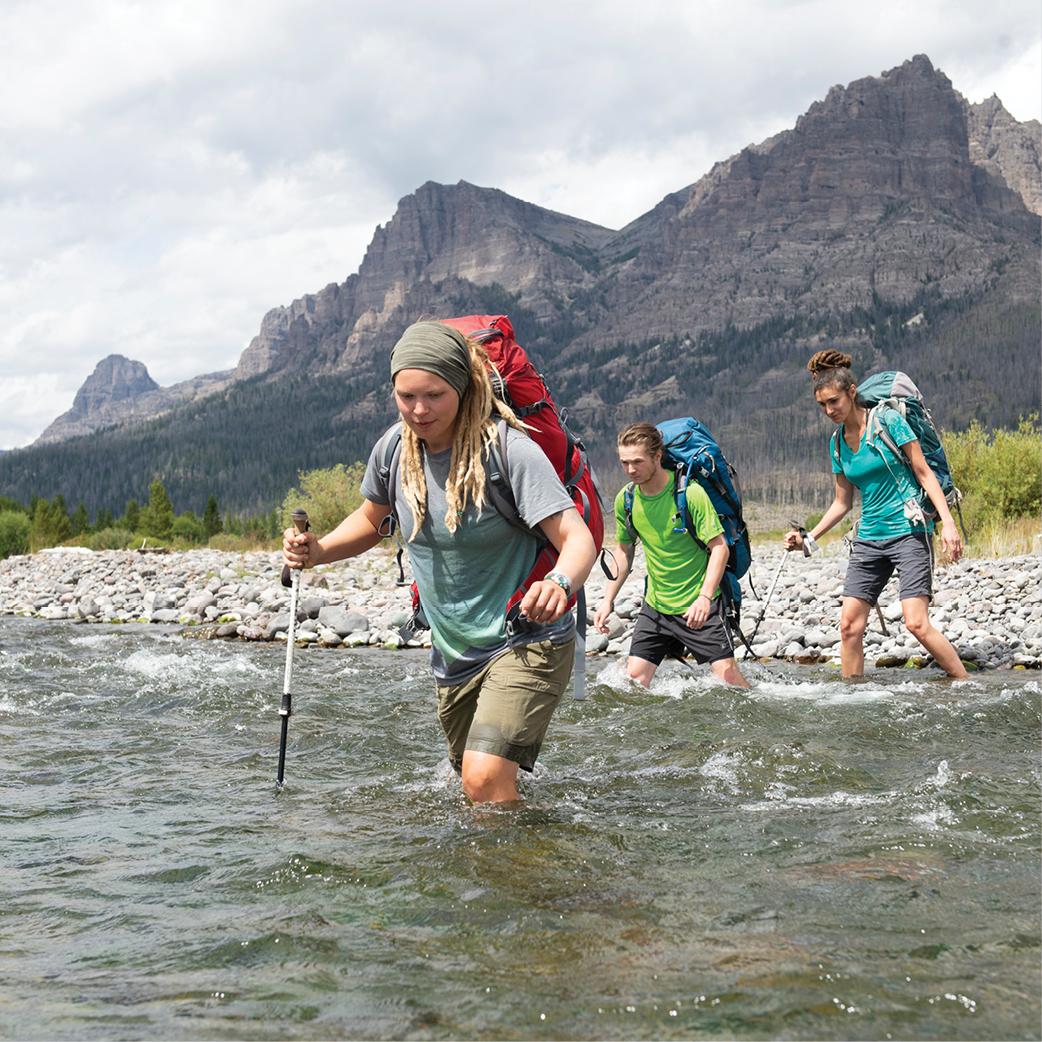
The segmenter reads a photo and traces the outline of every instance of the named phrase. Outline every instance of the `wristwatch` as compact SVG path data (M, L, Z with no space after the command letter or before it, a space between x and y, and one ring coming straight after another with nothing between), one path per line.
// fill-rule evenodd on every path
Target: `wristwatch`
M566 574L559 570L553 570L545 576L545 581L550 581L560 586L564 591L567 596L571 597L572 587L571 580Z

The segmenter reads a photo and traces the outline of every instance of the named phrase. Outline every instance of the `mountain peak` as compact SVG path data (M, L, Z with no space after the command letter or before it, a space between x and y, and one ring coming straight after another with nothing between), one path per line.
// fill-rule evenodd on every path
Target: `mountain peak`
M159 385L153 380L144 364L119 354L111 354L100 361L82 385L75 396L71 412L79 416L90 416L106 405L158 389Z

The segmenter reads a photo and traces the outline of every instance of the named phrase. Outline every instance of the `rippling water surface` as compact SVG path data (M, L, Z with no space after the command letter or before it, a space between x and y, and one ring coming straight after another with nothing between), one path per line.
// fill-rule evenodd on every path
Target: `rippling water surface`
M566 702L556 716L523 810L507 812L468 807L447 767L423 654L362 651L297 651L286 790L274 791L283 648L188 641L159 632L1 619L0 624L0 738L3 754L0 850L5 898L0 908L0 1036L22 1039L625 1038L1036 1038L1040 1029L1040 683L1030 672L984 675L958 684L910 671L881 671L862 684L846 685L829 669L760 667L751 693L734 692L676 666L664 667L653 693L630 688L617 661L593 662L589 700Z

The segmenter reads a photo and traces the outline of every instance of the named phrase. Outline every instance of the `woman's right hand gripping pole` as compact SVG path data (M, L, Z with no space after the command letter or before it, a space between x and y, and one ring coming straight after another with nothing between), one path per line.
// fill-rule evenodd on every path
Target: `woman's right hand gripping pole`
M312 531L298 532L296 528L291 526L283 532L283 560L285 565L291 569L299 569L313 567L321 561L321 547L318 539Z

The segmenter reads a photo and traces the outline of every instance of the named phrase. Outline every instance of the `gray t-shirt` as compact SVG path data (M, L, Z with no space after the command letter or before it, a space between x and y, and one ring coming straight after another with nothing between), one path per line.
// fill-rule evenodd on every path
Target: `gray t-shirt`
M423 525L412 542L413 516L398 480L395 508L423 607L432 631L432 668L439 684L459 684L508 647L548 639L561 644L570 638L575 623L570 611L553 625L528 625L522 633L507 634L505 605L531 571L542 544L538 538L505 520L487 498L480 516L470 503L454 534L443 524L446 512L445 486L451 460L451 449L438 453L424 453L424 469L427 488L427 514ZM524 433L508 427L506 437L506 469L520 515L532 529L545 518L575 506L543 451ZM387 483L381 477L374 447L360 488L364 498L383 506L389 503Z

